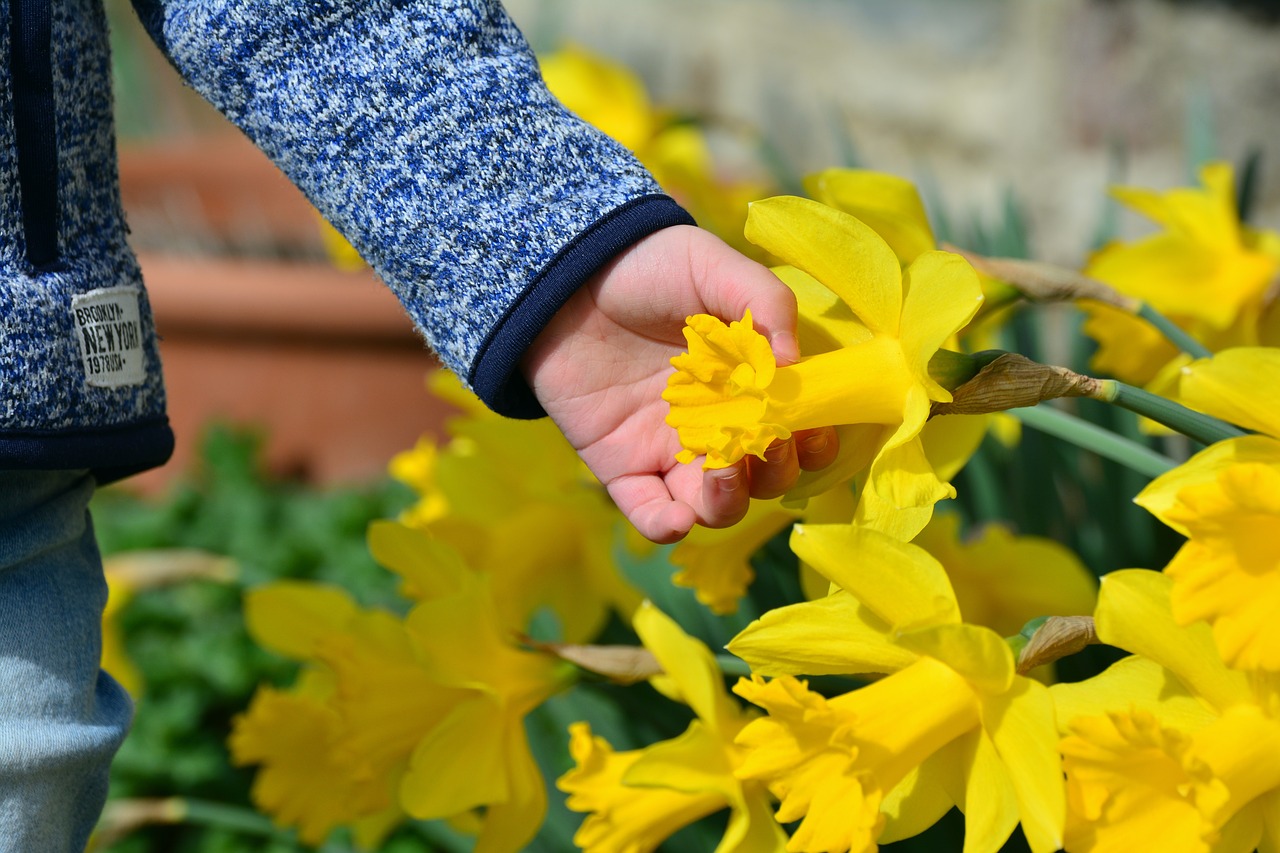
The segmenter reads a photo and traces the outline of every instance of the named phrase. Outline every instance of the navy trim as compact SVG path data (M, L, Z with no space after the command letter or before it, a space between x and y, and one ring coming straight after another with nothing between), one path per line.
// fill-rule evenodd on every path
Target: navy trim
M482 344L468 380L477 395L493 410L509 417L530 419L544 416L545 412L520 374L519 362L534 340L564 303L603 266L623 250L647 236L665 227L695 224L693 218L666 195L647 195L633 200L611 212L590 226L560 251L516 300Z
M47 0L10 0L10 64L17 168L27 260L40 272L60 268L58 242L58 171L51 33L51 3Z
M0 469L43 470L90 469L100 484L106 484L163 464L171 457L174 447L174 437L166 416L123 426L76 430L0 430Z

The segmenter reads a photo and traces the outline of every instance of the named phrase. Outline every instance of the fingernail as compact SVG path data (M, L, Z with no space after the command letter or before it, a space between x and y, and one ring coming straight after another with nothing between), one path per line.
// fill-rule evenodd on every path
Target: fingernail
M740 473L736 467L732 469L724 469L714 474L714 478L719 489L723 492L732 492L737 490L741 482Z
M795 334L789 331L779 331L770 336L770 345L775 355L775 360L781 365L788 365L795 362L799 357L799 344Z
M764 460L766 464L776 464L786 461L791 453L786 442L781 442L766 449Z
M826 431L822 431L810 435L804 438L802 442L804 451L811 454L820 453L826 449L829 443L829 437Z

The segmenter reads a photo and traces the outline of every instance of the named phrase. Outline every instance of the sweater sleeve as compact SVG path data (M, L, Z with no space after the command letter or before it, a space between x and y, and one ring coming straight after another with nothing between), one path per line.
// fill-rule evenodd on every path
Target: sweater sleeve
M242 129L305 193L393 289L435 352L492 408L511 417L537 417L543 412L516 368L525 350L567 298L616 253L662 227L693 222L626 150L564 109L544 87L533 54L496 0L133 0L144 25L188 83Z

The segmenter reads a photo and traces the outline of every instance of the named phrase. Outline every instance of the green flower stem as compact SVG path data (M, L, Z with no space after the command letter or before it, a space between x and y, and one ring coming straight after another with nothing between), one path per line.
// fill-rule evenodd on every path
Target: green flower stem
M1100 392L1093 398L1119 406L1155 421L1206 445L1219 441L1246 435L1245 431L1224 421L1192 410L1171 400L1114 380L1101 381Z
M1152 307L1149 303L1141 302L1136 315L1154 326L1172 343L1180 350L1196 358L1208 358L1213 355L1210 350Z
M199 825L237 831L262 836L276 836L285 834L269 818L248 808L227 804L201 800L183 798L179 804L184 822Z
M736 677L750 678L752 673L747 662L735 656L726 654L719 654L715 656L716 664L725 676Z
M1027 425L1126 466L1140 473L1153 478L1165 473L1177 466L1177 462L1138 443L1110 432L1084 420L1048 406L1012 409L1008 412Z

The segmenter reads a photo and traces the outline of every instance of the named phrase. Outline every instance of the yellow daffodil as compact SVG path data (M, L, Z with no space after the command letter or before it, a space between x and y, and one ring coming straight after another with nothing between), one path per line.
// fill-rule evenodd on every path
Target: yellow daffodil
M874 851L878 842L910 837L935 823L954 803L967 814L966 851L997 850L1020 821L1034 852L1059 849L1065 808L1052 707L1045 686L1016 673L1012 651L998 633L961 621L958 603L943 567L923 550L872 529L846 525L803 525L793 532L792 549L840 589L825 598L772 610L733 640L728 649L749 662L756 677L739 683L736 692L768 710L769 716L748 725L738 739L750 752L738 775L766 782L782 802L778 819L801 822L788 851ZM792 676L799 675L889 673L874 684L828 700Z
M593 639L613 610L628 617L641 597L619 572L613 552L626 525L614 504L553 423L503 419L477 404L456 379L439 379L432 385L434 392L461 407L465 413L449 422L450 439L444 446L427 439L392 460L391 474L415 489L422 499L400 521L426 531L461 554L466 564L495 578L495 593L510 625L524 627L534 612L547 607L559 618L563 641L582 642Z
M793 366L776 367L768 341L753 329L750 316L728 325L709 315L691 317L685 331L689 352L672 360L676 369L663 396L672 405L668 421L677 430L684 449L678 458L686 462L705 454L705 468L725 467L749 454L762 457L769 444L798 430L830 425L863 425L857 435L842 434L841 456L819 479L823 491L870 465L858 513L859 522L893 530L907 540L926 523L935 501L955 495L932 471L919 439L933 400L951 400L950 394L929 377L928 364L935 351L973 315L982 300L975 273L962 258L943 252L922 253L904 272L888 243L854 217L813 201L785 196L752 204L748 218L747 237L794 268L777 271L806 301L827 304L835 316L824 325L841 329L835 348L809 355Z
M892 250L903 267L907 267L921 255L938 248L922 201L914 184L899 176L870 170L833 168L808 176L805 181L806 192L814 199L857 218L882 237ZM941 480L949 481L976 451L988 428L1000 422L992 415L931 418L921 433L921 440L929 462ZM788 270L783 277L795 290L800 304L800 338L803 352L814 354L838 347L843 337L839 323L831 324L829 306L814 298L824 290L802 273ZM980 274L978 278L985 294L991 281ZM958 348L956 336L951 337L946 345ZM958 331L967 335L973 330L967 327Z
M895 175L860 169L828 169L805 178L806 191L815 199L860 220L883 238L905 269L921 255L937 248L921 199L913 183ZM781 267L774 270L796 295L799 309L799 335L802 353L813 355L837 349L865 335L851 311L832 292L809 275L793 267ZM941 481L949 481L975 452L993 418L984 416L954 416L930 419L919 435L927 460ZM807 499L849 476L848 472L866 466L872 446L883 433L882 427L862 425L837 426L842 446L848 448L837 464L817 474L804 473L790 500ZM908 541L917 530L907 525L900 533L900 538ZM957 345L954 335L948 338L947 346Z
M1069 813L1065 848L1072 853L1104 853L1144 849L1192 853L1275 850L1280 843L1280 682L1273 673L1248 675L1227 668L1206 625L1179 626L1173 617L1171 579L1158 572L1128 569L1104 576L1095 618L1098 635L1105 642L1134 653L1091 680L1049 688L1065 735L1061 745L1067 777Z
M1153 481L1135 500L1188 539L1164 571L1173 581L1173 613L1184 626L1201 619L1209 621L1223 657L1233 666L1280 671L1280 625L1274 617L1280 610L1280 543L1273 532L1280 527L1280 394L1275 378L1280 375L1280 349L1244 348L1224 351L1211 359L1195 362L1183 370L1181 395L1191 406L1264 433L1216 443L1179 467Z
M392 804L405 814L422 819L447 818L484 808L476 851L520 851L540 826L546 807L544 783L530 753L522 718L545 699L568 685L568 666L513 646L514 626L504 621L488 575L468 569L460 559L413 547L425 534L389 521L372 526L369 539L375 556L401 575L419 600L403 620L386 612L359 608L344 592L317 584L282 582L251 591L246 602L246 620L253 636L265 647L304 662L333 685L314 717L327 738L312 745L315 757L298 756L284 743L277 749L246 748L246 744L268 742L265 717L251 713L238 720L232 739L233 755L239 763L265 763L263 774L284 773L311 760L328 762L338 787L360 785L390 793ZM283 822L330 829L336 820L321 814L327 801L302 797L282 811L277 799L263 797L257 804ZM338 822L349 823L359 800L351 801Z
M1002 636L1016 635L1029 620L1042 616L1086 615L1093 612L1096 601L1096 580L1073 552L1054 541L1034 536L1017 536L999 524L984 525L975 536L961 541L959 518L952 513L935 517L914 541L942 564L948 575L960 609L968 622L990 628Z
M1136 188L1116 188L1112 194L1122 203L1161 226L1157 234L1129 243L1114 243L1099 251L1086 267L1085 273L1153 306L1215 350L1231 346L1280 343L1270 339L1264 319L1271 296L1269 289L1280 267L1280 234L1249 229L1240 222L1237 212L1232 168L1226 163L1212 163L1200 170L1201 188L1178 188L1162 193ZM1144 385L1153 380L1161 367L1177 354L1175 349L1143 322L1114 308L1090 303L1085 330L1101 344L1092 367L1132 383Z
M698 717L680 737L636 750L616 753L583 722L572 726L571 750L576 767L560 778L557 786L569 794L569 808L590 813L573 840L589 853L651 851L682 826L727 807L732 811L717 853L783 853L787 838L772 817L769 796L762 783L737 779L733 773L742 763L743 750L733 741L750 718L723 688L723 678L710 651L650 604L636 612L634 623L641 640L660 662L665 674L654 684L673 698L688 704Z

